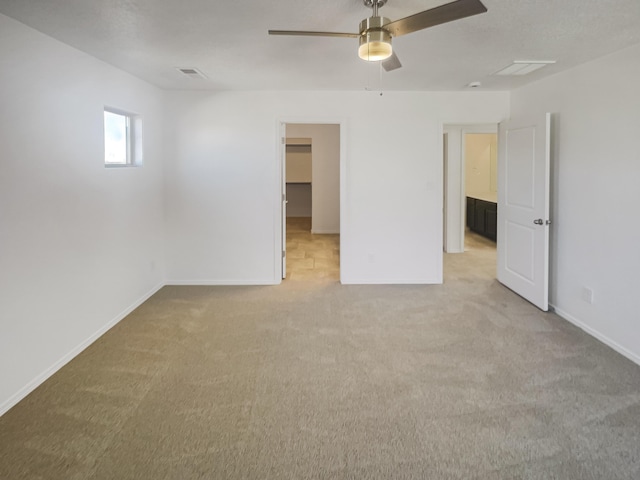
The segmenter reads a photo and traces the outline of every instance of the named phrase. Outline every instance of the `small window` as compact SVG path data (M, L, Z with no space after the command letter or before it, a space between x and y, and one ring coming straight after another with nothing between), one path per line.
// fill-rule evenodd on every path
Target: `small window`
M105 167L113 167L142 166L142 124L140 116L133 114L105 107L104 114Z

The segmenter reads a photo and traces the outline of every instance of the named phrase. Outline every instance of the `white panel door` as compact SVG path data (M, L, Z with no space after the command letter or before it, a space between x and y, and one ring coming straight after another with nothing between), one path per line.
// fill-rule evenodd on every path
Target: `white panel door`
M287 216L286 207L287 207L286 192L286 124L282 123L280 130L280 136L281 140L280 142L281 172L281 209L282 241L282 279L286 278L286 224Z
M550 183L551 113L534 118L513 118L499 126L498 192L497 277L500 282L544 311L548 311L549 237L549 197Z

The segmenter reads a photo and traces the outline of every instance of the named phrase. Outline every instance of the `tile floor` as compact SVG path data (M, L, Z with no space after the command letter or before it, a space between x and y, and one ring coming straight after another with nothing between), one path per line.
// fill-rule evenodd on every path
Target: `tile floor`
M319 279L339 281L340 253L339 234L311 234L311 217L288 217L287 222L287 271L286 280L306 280Z

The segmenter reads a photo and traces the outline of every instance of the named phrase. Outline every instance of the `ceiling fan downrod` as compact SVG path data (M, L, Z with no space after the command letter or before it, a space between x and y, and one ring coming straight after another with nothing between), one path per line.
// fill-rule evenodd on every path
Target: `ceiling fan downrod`
M373 15L371 16L377 17L378 15L378 9L383 6L387 3L387 0L363 0L363 2L365 6L373 9Z

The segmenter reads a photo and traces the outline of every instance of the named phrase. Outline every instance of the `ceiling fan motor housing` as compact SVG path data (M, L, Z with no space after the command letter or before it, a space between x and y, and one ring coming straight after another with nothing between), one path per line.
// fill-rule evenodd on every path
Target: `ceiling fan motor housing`
M370 61L374 61L383 60L391 56L392 52L391 42L392 38L390 33L383 26L391 21L385 17L373 16L361 21L359 28L360 35L359 42L359 54L360 58Z

